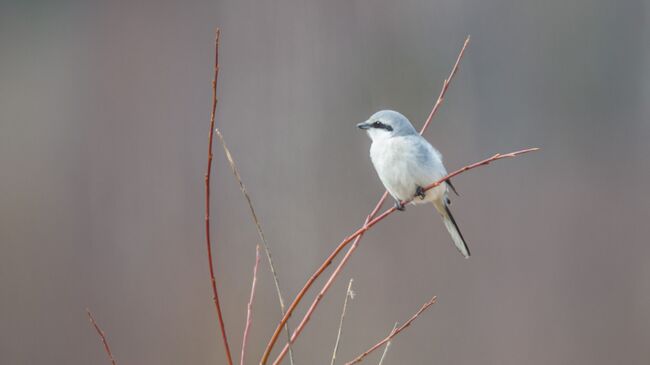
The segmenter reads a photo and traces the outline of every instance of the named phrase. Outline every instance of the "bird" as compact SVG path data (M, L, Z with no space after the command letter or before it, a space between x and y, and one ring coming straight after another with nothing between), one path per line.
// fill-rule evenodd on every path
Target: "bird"
M450 180L424 192L425 187L445 177L447 173L442 161L442 155L424 138L419 134L407 118L399 112L391 110L382 110L377 112L364 122L357 124L358 128L366 131L371 140L370 157L379 178L395 202L395 208L403 212L405 208L402 202L410 200L412 204L432 203L442 218L443 222L459 252L467 259L470 255L470 251L450 209L449 189L459 195Z

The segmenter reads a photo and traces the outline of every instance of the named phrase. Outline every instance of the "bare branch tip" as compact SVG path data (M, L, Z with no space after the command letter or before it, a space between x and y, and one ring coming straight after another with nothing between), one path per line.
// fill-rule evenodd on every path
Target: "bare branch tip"
M518 151L512 153L513 156L515 156L531 152L534 152L540 150L540 148L536 147L532 147L534 148L530 148Z
M105 334L103 330L98 325L89 309L90 308L86 308L86 312L88 317L91 324L94 328L101 340L105 351L112 365L117 365L116 361L113 356L111 349Z
M208 141L208 148L205 184L205 232L206 256L208 263L211 284L213 296L219 327L225 350L228 364L233 365L233 363L220 305L218 291L214 274L214 261L216 261L216 256L213 261L212 246L210 235L210 178L212 163L213 129L214 131L217 100L217 82L219 70L219 50L220 30L218 27L215 32L214 57L214 71L212 83L212 106L210 116L210 125Z

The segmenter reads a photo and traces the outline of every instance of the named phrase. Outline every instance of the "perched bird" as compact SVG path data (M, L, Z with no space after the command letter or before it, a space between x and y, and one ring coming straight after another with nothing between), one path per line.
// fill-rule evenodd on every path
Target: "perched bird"
M395 200L397 210L405 210L402 201L413 199L412 203L417 204L431 202L440 214L447 229L456 247L466 259L470 256L469 250L454 218L450 210L450 201L448 195L449 188L458 195L450 180L426 192L422 189L447 175L440 153L418 133L406 117L396 111L388 110L382 110L371 116L367 121L357 124L358 128L366 131L372 141L370 149L370 157L377 173L384 186Z

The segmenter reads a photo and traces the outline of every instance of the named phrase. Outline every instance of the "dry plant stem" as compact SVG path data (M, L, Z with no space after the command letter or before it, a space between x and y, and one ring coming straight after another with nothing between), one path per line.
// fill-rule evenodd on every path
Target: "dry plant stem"
M229 348L225 326L223 319L215 277L210 236L210 181L213 155L212 151L213 139L213 134L215 122L215 116L217 101L216 93L217 89L217 81L219 68L218 59L218 55L220 36L220 30L217 28L215 39L215 52L214 75L212 83L212 109L210 119L210 125L208 151L208 158L205 179L205 222L206 244L211 284L213 295L213 299L218 318L221 334L223 341L228 362L229 365L233 365L232 357Z
M427 302L403 325L391 332L391 334L379 342L350 362L346 363L346 365L352 365L360 362L367 356L371 353L390 341L394 337L411 325L412 322L419 317L419 315L435 303L436 297L434 296Z
M256 255L254 267L253 272L253 276L249 301L247 307L247 312L246 323L242 343L240 362L240 365L244 365L245 361L245 357L247 341L249 332L252 322L252 308L255 295L256 284L257 280L257 273L260 259L259 250L259 245L256 245Z
M353 279L350 279L349 284L347 288L346 294L340 318L339 327L338 326L337 336L335 344L331 361L331 365L334 365L336 360L336 356L338 349L341 337L344 319L346 313L347 307L348 299L353 298L354 294L352 291L352 287Z
M378 365L382 365L390 346L392 342L390 341L388 341L385 347L381 357L379 361ZM396 330L398 325L397 321L389 334L390 337Z
M274 333L268 344L260 363L265 365L272 349L277 339L282 327L286 322L313 283L332 262L335 257L337 256L347 243L341 243L310 278L294 299ZM441 105L450 84L456 74L469 42L470 38L468 35L448 77L444 81L440 93L431 111L420 132L421 135L425 132ZM389 194L385 192L373 210L367 217L365 223L366 224L377 214ZM346 255L347 258L356 248L362 236L358 236ZM320 293L312 305L314 309L320 299ZM331 280L339 271L335 271L330 278ZM307 318L311 315L309 311L304 317ZM287 342L291 344L291 339Z
M273 278L280 306L281 315L285 316L285 306L276 269L272 257L268 243L262 229L251 199L245 186L233 157L226 143L222 133L219 128L215 128L215 131L218 137L234 176L239 183L240 189L247 202L250 213L263 246L265 253ZM285 327L288 343L291 337L291 333L288 322ZM289 347L289 351L290 365L294 364L292 347Z
M292 336L290 343L292 344L300 334L311 317L315 309L322 299L351 256L358 246L360 238L364 233L376 224L391 214L396 211L396 207L391 207L380 215L367 222L354 233L341 242L336 250L340 251L354 239L354 242L326 283L316 297L300 323L296 328ZM501 159L515 157L525 153L536 151L539 148L531 148L505 154L495 154L494 156L464 167L455 171L441 179L427 186L423 189L425 192L466 171L482 166ZM286 354L288 347L288 343L283 349L276 359L273 364L278 365ZM404 205L409 203L413 200L411 199L400 202Z
M86 309L87 315L91 324L94 328L100 337L102 341L105 351L112 365L116 365L117 364L112 354L111 350L104 332L99 326L96 322L92 314L89 309Z

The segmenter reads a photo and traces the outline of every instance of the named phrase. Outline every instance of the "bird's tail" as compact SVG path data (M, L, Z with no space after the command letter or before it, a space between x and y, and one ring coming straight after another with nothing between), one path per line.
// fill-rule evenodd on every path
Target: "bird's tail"
M449 205L446 198L440 200L435 202L434 204L436 208L441 215L444 223L456 247L459 251L465 258L469 258L470 254L469 249L455 220L449 208Z

